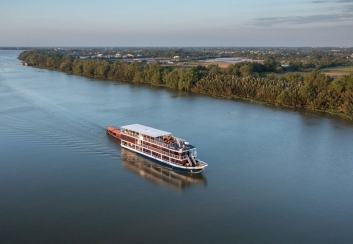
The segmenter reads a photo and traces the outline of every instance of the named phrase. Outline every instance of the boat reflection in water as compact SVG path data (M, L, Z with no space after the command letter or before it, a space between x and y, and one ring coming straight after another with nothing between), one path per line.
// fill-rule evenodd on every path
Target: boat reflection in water
M122 162L123 166L129 170L137 174L146 179L156 183L171 186L179 189L183 189L195 184L206 186L207 184L206 178L201 174L192 174L176 172L166 167L164 167L159 164L126 149L122 148L121 150Z

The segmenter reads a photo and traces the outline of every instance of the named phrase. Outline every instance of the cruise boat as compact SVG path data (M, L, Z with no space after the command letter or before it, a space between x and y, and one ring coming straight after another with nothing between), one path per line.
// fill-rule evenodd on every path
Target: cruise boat
M113 126L107 126L107 133L116 138L121 140L121 146L144 156L152 159L165 166L178 171L194 173L200 173L205 170L205 166L209 166L206 163L196 158L197 154L196 148L184 140L173 136L172 133L137 124L122 126L120 129Z

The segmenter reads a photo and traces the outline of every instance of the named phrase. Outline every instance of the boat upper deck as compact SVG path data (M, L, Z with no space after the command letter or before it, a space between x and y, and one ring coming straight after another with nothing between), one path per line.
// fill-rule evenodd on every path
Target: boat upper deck
M123 126L121 128L122 130L126 129L129 130L142 134L149 136L154 138L164 136L171 136L172 134L172 133L160 130L142 125L138 124L131 124L133 125L129 125Z
M187 151L195 148L194 146L189 144L184 140L173 136L172 133L156 129L138 124L131 124L133 125L122 126L121 129L123 134L128 135L137 139L149 142L170 149L180 151L178 150Z

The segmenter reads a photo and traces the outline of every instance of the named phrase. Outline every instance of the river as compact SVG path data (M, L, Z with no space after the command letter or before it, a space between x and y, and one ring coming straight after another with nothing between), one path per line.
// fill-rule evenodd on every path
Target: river
M147 86L91 79L53 71L23 66L17 58L20 51L0 51L0 243L253 243L353 243L352 225L353 219L353 129L351 121L340 118L251 103L181 93L162 88L151 88ZM201 175L180 174L162 168L148 160L122 149L117 141L107 136L105 130L106 125L120 126L138 123L163 130L185 139L198 148L198 158L210 164Z

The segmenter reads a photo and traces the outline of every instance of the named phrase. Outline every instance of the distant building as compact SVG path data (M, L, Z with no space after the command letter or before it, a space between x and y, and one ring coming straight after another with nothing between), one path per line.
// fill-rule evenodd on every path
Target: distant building
M32 66L35 65L31 62L24 62L24 65L27 66Z
M124 58L133 58L135 56L131 54L127 54L122 56Z

